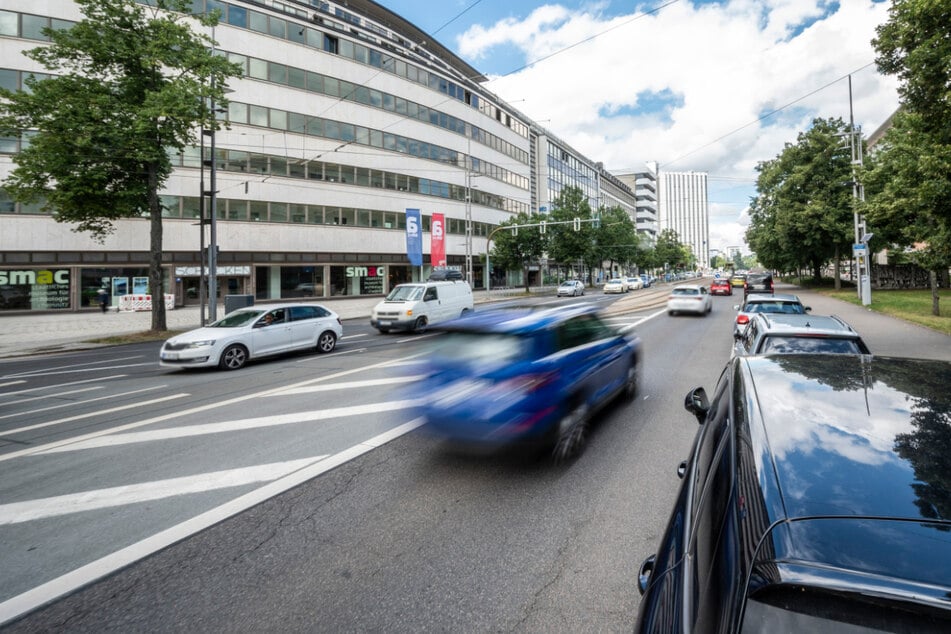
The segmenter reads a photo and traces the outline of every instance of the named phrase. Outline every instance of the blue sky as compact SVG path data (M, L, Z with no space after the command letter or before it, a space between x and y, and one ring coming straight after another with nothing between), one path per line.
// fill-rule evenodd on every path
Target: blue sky
M756 164L773 158L817 117L849 117L848 78L851 74L855 121L869 134L897 108L896 81L877 74L871 42L875 27L887 18L888 3L881 0L658 0L654 2L497 0L376 0L415 24L490 78L485 87L548 128L579 151L616 172L643 170L647 161L658 161L662 171L703 171L709 174L711 213L711 245L717 249L742 245L749 200L755 193Z

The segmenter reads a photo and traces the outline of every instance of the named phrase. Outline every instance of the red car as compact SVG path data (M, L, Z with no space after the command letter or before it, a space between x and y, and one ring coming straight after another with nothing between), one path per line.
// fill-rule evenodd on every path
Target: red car
M720 279L715 279L710 286L710 295L732 295L732 287L728 278L722 278Z

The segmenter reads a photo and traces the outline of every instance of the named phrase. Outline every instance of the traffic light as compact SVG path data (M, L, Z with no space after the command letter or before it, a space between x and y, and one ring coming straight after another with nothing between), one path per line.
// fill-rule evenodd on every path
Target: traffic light
M600 214L595 214L593 220L593 227L596 229L600 228Z
M575 217L574 220L574 229L575 231L579 231L581 227L581 220L579 217Z
M546 221L541 221L540 226L540 233L545 235L546 231Z

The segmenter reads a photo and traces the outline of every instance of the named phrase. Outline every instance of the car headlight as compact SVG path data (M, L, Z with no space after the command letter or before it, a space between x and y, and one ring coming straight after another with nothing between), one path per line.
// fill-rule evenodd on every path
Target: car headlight
M202 341L191 342L185 345L184 348L187 349L193 349L205 347L209 347L214 346L215 340L206 340Z

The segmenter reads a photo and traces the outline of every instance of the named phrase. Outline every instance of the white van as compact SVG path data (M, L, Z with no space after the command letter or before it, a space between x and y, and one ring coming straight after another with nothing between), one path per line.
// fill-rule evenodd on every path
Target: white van
M393 288L386 298L375 306L371 315L370 324L382 333L392 330L411 330L415 332L422 332L430 325L462 316L473 309L473 296L468 283L464 281L441 281L400 284Z

